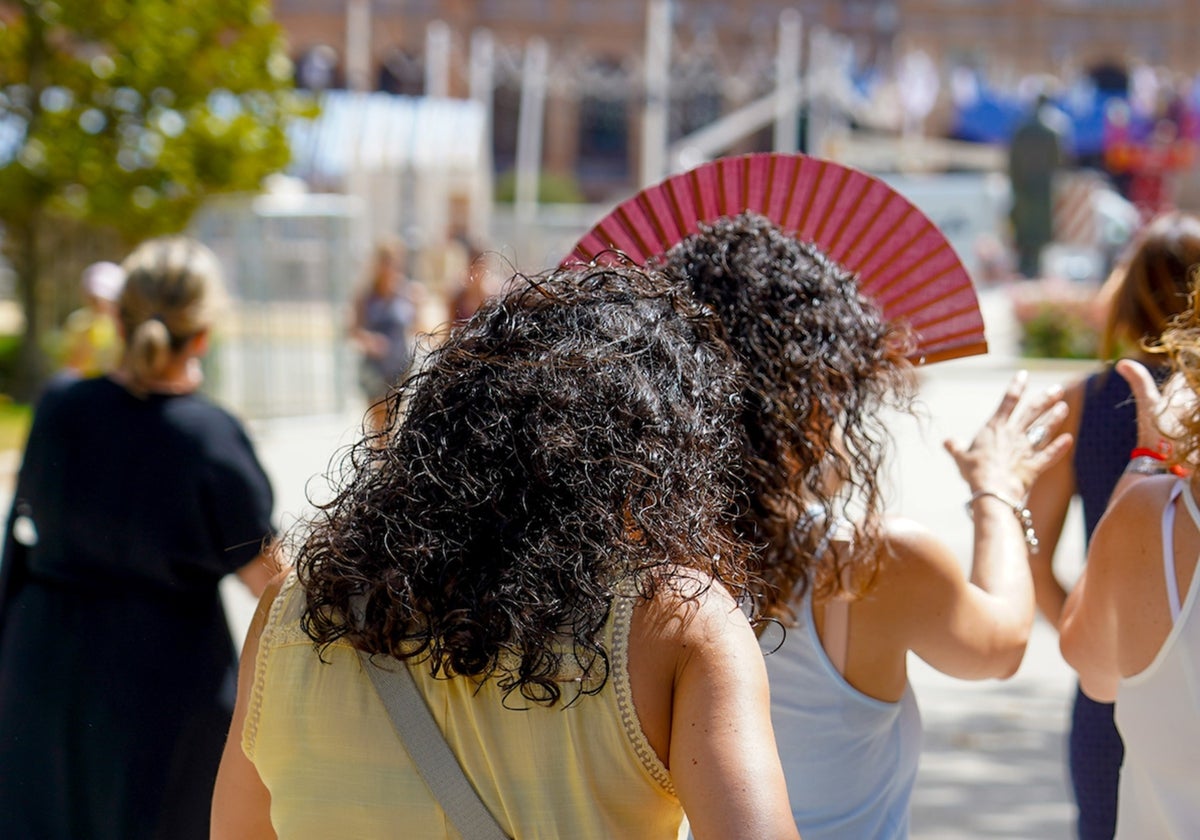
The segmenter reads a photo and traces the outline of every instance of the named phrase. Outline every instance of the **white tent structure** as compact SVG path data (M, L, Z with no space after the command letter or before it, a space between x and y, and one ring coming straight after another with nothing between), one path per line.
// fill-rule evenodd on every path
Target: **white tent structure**
M290 130L293 158L290 173L304 180L315 191L341 192L359 198L363 206L361 239L368 243L385 234L402 234L418 247L438 244L458 233L485 240L490 222L492 170L486 108L477 101L431 97L409 97L377 92L330 91L321 96L319 116L311 120L296 122Z

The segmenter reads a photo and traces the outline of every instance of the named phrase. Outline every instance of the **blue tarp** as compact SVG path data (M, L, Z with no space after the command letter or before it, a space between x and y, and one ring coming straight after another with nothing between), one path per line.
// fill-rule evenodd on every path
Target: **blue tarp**
M956 107L952 137L962 140L1006 145L1033 105L1017 94L993 91L980 84L977 94L971 102ZM1075 91L1051 101L1063 116L1066 125L1065 140L1069 152L1077 158L1102 155L1104 149L1105 115L1113 99L1124 100L1121 95L1099 91ZM1131 117L1130 137L1136 140L1148 136L1153 120L1133 113Z
M957 139L975 142L1007 144L1017 128L1026 117L1032 106L1015 96L981 91L980 95L971 105L957 108L952 136ZM1083 108L1069 102L1054 102L1064 116L1068 127L1065 138L1069 152L1077 157L1101 154L1103 147L1105 112L1109 99L1098 96Z

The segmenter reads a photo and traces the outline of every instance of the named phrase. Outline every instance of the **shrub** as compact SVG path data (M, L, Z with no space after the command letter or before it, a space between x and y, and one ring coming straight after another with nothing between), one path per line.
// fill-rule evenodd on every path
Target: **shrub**
M1025 282L1013 289L1014 314L1020 329L1020 349L1022 356L1036 358L1092 359L1098 358L1103 318L1103 313L1097 303L1097 290L1093 285L1053 279Z

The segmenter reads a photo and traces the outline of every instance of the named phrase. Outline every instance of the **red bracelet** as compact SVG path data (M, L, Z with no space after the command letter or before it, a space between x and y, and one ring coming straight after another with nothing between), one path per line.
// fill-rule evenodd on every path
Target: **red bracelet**
M1163 450L1165 449L1168 454L1171 450L1171 444L1167 441L1161 441L1157 450L1144 447L1137 447L1132 450L1130 456L1130 460L1140 457L1145 457L1162 462L1166 461L1168 457ZM1176 464L1169 467L1169 472L1179 477L1185 478L1189 477L1190 472L1186 467L1181 464Z

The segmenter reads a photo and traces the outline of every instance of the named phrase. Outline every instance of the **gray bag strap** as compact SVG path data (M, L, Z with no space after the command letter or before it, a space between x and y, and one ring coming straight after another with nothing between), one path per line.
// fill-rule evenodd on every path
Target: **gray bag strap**
M426 784L452 823L465 840L511 840L498 823L469 781L420 693L406 664L391 657L385 657L390 669L377 664L371 655L359 650L359 657L386 708L399 738Z

